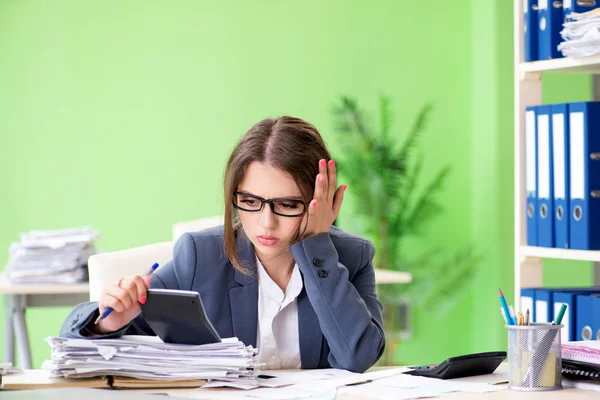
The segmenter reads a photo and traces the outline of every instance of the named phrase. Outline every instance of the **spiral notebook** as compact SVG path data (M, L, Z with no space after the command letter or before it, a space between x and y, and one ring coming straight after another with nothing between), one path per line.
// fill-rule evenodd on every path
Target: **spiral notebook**
M575 342L568 342L561 345L562 361L562 375L572 380L579 380L596 381L600 382L600 341L577 341Z

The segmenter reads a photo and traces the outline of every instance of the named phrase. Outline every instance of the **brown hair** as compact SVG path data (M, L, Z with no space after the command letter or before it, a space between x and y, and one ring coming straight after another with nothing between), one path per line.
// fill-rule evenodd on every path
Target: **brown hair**
M313 125L301 119L287 116L265 119L252 126L248 132L242 136L228 160L225 173L224 186L225 215L224 222L224 244L225 252L229 260L236 269L247 274L247 268L243 266L239 257L236 246L236 238L242 231L237 212L232 205L233 195L244 178L247 167L255 161L267 164L290 174L298 186L307 205L313 197L316 177L318 173L318 163L320 159L330 160L331 157L319 132ZM299 231L295 240L301 235Z

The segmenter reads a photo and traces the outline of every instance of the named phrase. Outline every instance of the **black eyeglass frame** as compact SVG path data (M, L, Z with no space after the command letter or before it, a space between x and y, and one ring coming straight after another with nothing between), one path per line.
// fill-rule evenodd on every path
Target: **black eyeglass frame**
M259 212L263 210L265 203L269 204L271 210L273 214L285 217L301 217L306 213L307 207L306 203L302 200L285 198L265 199L258 196L253 195L243 192L237 191L233 193L232 204L235 209L247 212ZM289 202L293 202L298 204L302 204L303 208L302 212L298 214L289 215L278 213L275 209L275 202L283 202L281 201ZM237 204L236 205L235 198L240 195L254 199L261 202L260 208L255 210L250 210L243 208Z

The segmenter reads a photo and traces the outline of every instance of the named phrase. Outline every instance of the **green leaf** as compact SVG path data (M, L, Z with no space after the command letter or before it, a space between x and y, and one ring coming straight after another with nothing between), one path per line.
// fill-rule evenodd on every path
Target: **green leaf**
M435 200L436 195L440 192L446 179L446 178L450 171L449 166L439 171L434 179L427 185L423 193L410 212L406 219L406 231L418 234L426 223L434 217L439 215L443 209Z

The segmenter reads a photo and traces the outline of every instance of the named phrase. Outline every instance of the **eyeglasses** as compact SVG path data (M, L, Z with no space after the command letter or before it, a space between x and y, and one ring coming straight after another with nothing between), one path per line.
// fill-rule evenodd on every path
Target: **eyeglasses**
M271 210L274 214L286 217L300 217L306 212L306 204L302 200L292 199L286 199L282 198L269 200L256 196L241 192L234 192L232 203L235 209L250 212L258 212L262 210L265 203L269 204Z

